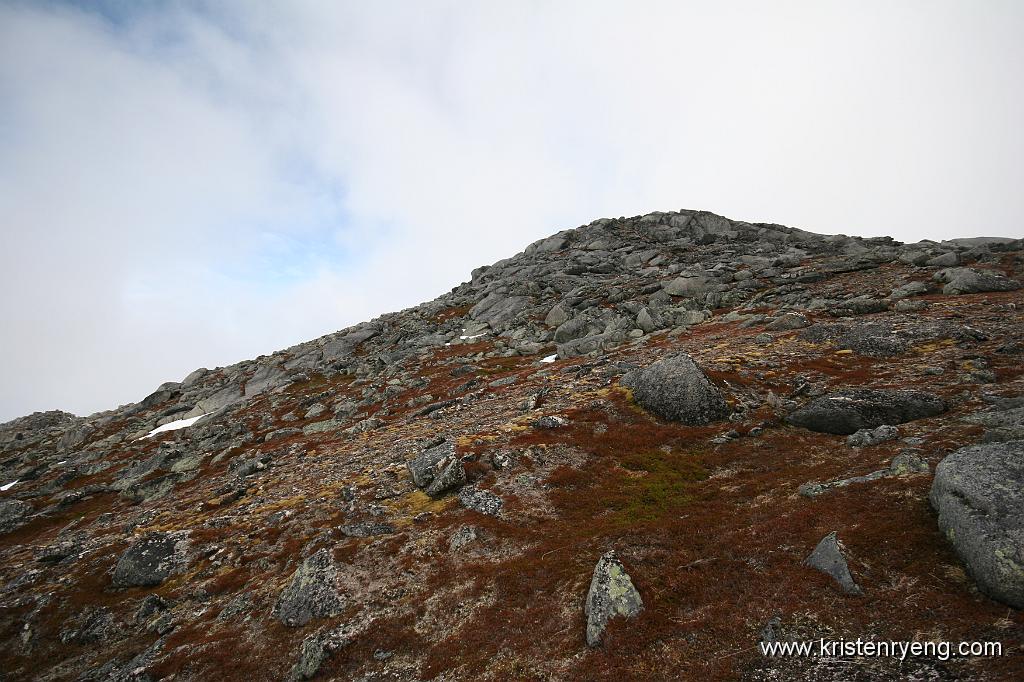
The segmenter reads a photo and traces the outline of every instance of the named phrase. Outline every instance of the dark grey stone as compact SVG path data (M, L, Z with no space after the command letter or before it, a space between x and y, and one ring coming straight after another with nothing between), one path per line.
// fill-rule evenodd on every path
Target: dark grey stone
M819 432L848 435L865 428L873 429L883 425L899 424L922 418L934 416L945 411L946 407L943 400L932 394L916 390L898 390L857 388L837 391L816 399L789 415L786 420L791 424Z
M961 448L945 458L937 465L930 495L931 503L938 513L938 526L950 542L981 590L995 599L1019 609L1024 608L1024 440L993 443Z
M721 392L707 377L688 355L680 354L660 360L645 368L627 373L619 382L632 390L634 399L639 405L663 418L691 425L701 425L724 418L729 411Z

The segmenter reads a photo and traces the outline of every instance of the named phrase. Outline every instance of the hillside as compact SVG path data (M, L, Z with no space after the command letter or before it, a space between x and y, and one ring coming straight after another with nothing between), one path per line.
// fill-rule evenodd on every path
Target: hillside
M62 412L37 413L0 425L0 680L366 680L877 679L1021 679L1024 615L1024 241L992 238L902 244L889 238L826 236L778 225L737 222L706 212L681 211L599 221L537 241L516 256L473 271L471 279L432 301L279 352L165 383L140 402L82 418ZM759 640L821 639L1002 642L1002 657L953 659L764 657Z

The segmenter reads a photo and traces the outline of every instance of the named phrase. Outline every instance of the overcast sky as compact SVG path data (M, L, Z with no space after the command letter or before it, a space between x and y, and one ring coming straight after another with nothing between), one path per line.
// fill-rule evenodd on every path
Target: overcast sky
M140 399L163 381L266 353L436 296L467 279L472 268L514 254L534 239L602 217L691 208L829 233L893 236L904 241L978 235L1021 236L1024 180L1024 3L1008 0L833 2L524 2L146 2L0 2L0 420L54 407L84 414Z

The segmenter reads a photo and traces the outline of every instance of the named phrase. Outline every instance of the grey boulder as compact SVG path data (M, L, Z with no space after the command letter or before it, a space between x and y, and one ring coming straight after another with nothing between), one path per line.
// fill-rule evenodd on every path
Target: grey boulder
M291 627L304 626L312 620L337 615L343 607L343 602L337 587L337 569L330 551L325 547L304 560L294 573L289 584L281 594L273 609L273 615L285 625Z
M934 416L945 411L946 405L942 399L932 394L915 390L865 389L858 388L837 391L816 399L790 414L786 419L790 424L818 432L847 435L852 434L862 429L873 429L883 425L899 424L922 418Z
M185 565L188 546L188 538L186 533L174 533L156 532L147 535L134 543L124 552L117 562L112 579L113 586L121 588L132 587L150 587L159 585L170 575L179 571Z
M1021 287L1020 283L993 271L982 271L971 268L951 268L939 272L935 276L935 280L946 283L943 289L943 294L954 295L989 292L1013 291Z
M630 577L613 551L609 551L600 557L595 567L585 605L586 623L586 640L589 647L600 647L608 621L614 617L633 618L643 610L643 602Z
M32 513L33 509L32 505L21 500L7 498L5 499L0 499L0 533L10 532L24 523L27 517Z
M899 431L897 427L889 425L884 425L873 429L861 429L847 437L846 444L851 447L861 447L874 446L884 442L894 440L899 437Z
M981 590L993 598L1019 609L1024 608L1024 441L999 442L961 448L945 458L937 465L930 495L931 503L938 513L938 526L950 542Z
M722 393L688 355L680 354L657 361L645 368L632 371L623 376L620 383L633 391L633 399L642 407L665 419L691 425L702 425L725 417L729 411Z

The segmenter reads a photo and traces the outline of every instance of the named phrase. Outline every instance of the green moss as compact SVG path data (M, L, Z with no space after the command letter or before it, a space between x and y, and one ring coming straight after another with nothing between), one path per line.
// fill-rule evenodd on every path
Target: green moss
M690 456L679 452L655 450L651 452L633 453L622 458L619 463L626 472L619 488L609 500L613 523L621 526L655 521L684 507L693 499L691 493L694 482L703 480L707 475L703 467Z

